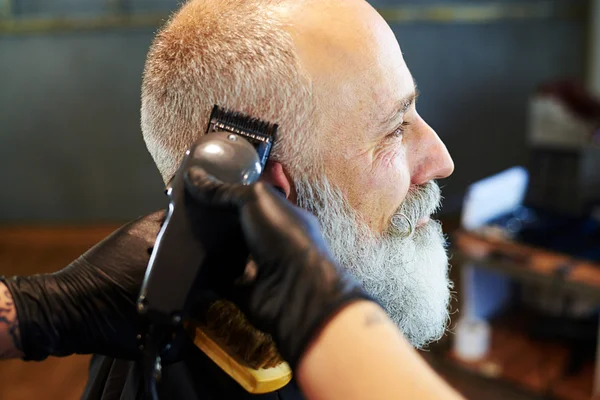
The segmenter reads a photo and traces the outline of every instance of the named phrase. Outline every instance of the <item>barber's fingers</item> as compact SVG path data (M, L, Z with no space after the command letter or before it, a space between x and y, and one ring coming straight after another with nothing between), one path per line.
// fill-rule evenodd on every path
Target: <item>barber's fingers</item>
M222 182L198 166L191 166L184 175L184 179L187 191L196 201L209 206L231 208L241 211L245 209L246 221L255 227L269 225L290 234L302 231L304 236L313 237L320 236L319 224L315 216L289 203L272 185L262 182L258 182L250 185L234 184Z
M202 168L198 166L193 166L188 169L184 175L184 179L187 191L196 200L207 205L222 207L228 207L239 208L249 201L252 195L252 192L249 186L238 184L232 184L223 182L208 173Z

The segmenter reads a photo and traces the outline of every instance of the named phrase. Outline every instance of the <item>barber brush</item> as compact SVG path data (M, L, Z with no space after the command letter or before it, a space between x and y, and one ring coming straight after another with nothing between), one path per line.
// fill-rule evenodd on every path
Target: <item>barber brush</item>
M138 301L138 311L147 323L143 346L147 355L147 375L160 379L160 353L170 346L175 332L184 325L194 338L194 343L225 372L249 392L258 394L278 390L291 380L291 370L278 354L269 336L254 329L232 303L222 300L206 302L201 318L194 318L189 309L197 298L196 291L210 270L232 279L241 275L248 261L249 255L236 216L224 210L204 209L196 205L185 190L184 175L192 166L198 166L222 182L248 185L257 181L265 167L279 126L214 106L206 133L187 151L182 164L167 188L169 204L166 218L155 243ZM146 390L157 392L151 380Z

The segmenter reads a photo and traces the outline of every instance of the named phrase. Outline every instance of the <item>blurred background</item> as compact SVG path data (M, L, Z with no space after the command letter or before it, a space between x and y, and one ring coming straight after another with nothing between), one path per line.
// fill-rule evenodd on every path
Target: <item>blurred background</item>
M594 96L600 92L600 0L500 0L496 1L412 0L371 0L392 26L421 92L419 111L445 142L456 164L456 172L442 183L446 200L440 214L450 238L457 295L451 333L423 355L469 399L590 399L600 392L598 305L600 301L600 162L599 139L600 105ZM5 189L0 199L0 275L57 271L124 222L165 206L162 182L143 141L139 125L140 89L144 61L154 33L180 2L169 0L0 0L0 177ZM16 361L0 363L0 399L78 399L87 375L87 357L79 356L33 364Z

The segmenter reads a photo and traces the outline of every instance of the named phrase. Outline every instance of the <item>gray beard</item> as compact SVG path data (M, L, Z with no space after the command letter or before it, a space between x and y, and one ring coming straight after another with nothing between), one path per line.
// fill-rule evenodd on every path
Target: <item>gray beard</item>
M448 261L445 238L439 222L432 220L409 235L408 224L391 223L406 220L400 213L404 214L415 226L419 219L435 212L441 201L440 190L435 181L418 187L408 193L401 207L390 221L389 228L382 234L377 234L362 222L355 211L348 205L340 191L335 188L325 179L310 182L302 178L294 181L298 199L298 205L314 214L319 221L323 235L336 259L361 282L365 290L381 304L409 342L418 349L442 337L449 321L449 309L450 291L453 286L448 277Z

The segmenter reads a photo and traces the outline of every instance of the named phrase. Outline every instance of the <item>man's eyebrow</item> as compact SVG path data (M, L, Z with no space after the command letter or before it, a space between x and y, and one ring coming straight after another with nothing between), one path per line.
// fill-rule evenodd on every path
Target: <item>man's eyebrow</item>
M397 102L392 113L390 115L383 119L381 124L382 128L389 128L396 120L398 116L405 113L416 101L419 95L419 92L416 85L414 91L408 95Z

